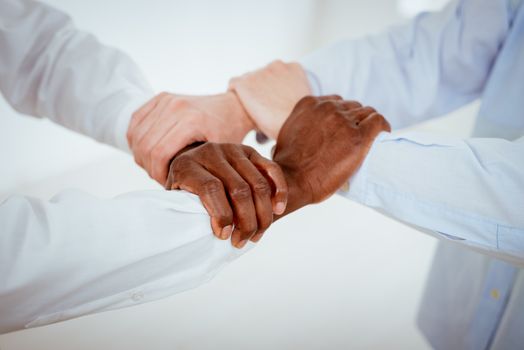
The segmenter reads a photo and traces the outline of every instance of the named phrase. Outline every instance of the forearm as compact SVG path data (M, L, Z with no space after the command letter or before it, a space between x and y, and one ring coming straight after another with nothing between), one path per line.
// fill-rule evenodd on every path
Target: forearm
M0 221L2 225L0 246L0 333L52 323L92 313L130 306L165 297L196 286L210 279L226 263L243 252L232 247L230 243L215 239L209 226L209 218L197 197L183 192L149 191L131 193L108 200L99 199L78 191L69 191L56 196L49 202L20 196L12 197L0 205Z
M461 140L456 138L417 133L381 135L376 141L358 173L349 180L349 192L343 195L377 209L400 220L423 228L444 239L450 238L458 243L480 249L514 261L524 262L524 223L522 213L524 209L524 168L521 161L524 143L524 139L512 142L499 139L477 139Z
M470 102L479 97L499 49L510 27L511 19L510 7L507 0L465 0L451 2L441 12L424 13L405 24L388 29L384 32L357 39L345 40L313 52L300 60L300 64L308 73L309 82L315 95L337 94L348 100L356 100L374 107L386 116L394 129L403 127L444 114Z
M77 30L67 15L42 3L23 0L8 0L0 4L0 17L2 24L0 31L0 88L7 101L18 111L33 116L46 117L66 127L122 149L128 149L125 135L131 115L137 108L152 96L151 88L136 65L128 56L116 49L104 46L91 35Z

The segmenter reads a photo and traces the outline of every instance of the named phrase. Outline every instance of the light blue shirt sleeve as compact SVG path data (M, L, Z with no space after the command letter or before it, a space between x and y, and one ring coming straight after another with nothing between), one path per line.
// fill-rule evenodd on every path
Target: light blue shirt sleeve
M363 204L377 209L402 221L424 228L437 235L524 265L524 136L512 142L503 139L473 138L465 140L450 137L411 132L407 133L382 133L375 141L359 171L350 180L350 190L344 195Z
M403 127L447 113L478 98L490 73L494 61L509 30L515 10L510 1L502 0L463 0L451 2L442 12L423 13L408 23L373 36L356 40L345 40L307 55L299 61L306 71L314 94L319 95L339 94L346 99L355 100L374 107L386 117L394 129Z
M439 12L421 14L408 23L381 34L357 40L347 40L312 53L300 61L307 73L313 92L318 95L335 94L373 106L386 117L394 129L405 127L430 118L442 115L480 97L489 78L495 61L511 28L518 2L508 0L456 0ZM390 134L384 133L376 140L360 170L350 181L350 191L344 195L405 222L425 229L429 232L502 258L524 264L524 142L522 138L513 142L501 139L475 138L465 140L429 134L395 132Z

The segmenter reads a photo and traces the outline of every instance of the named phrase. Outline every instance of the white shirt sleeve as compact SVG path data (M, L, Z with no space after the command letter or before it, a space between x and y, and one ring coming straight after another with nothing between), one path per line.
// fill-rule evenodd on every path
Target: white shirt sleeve
M512 142L503 139L473 138L467 140L421 133L410 132L402 134L381 133L375 141L362 166L350 181L350 190L344 195L402 221L425 229L441 238L448 239L524 266L524 161L524 137Z
M128 150L126 135L127 129L132 113L154 95L135 63L126 55L116 49L104 46L91 35L75 29L70 18L63 13L42 3L29 0L2 0L0 4L0 90L9 104L19 112L34 116L46 117L70 129L80 132L103 142Z
M131 193L107 200L96 198L79 191L66 191L47 201L21 196L13 196L0 205L0 333L52 323L88 314L134 305L168 296L199 285L211 279L227 262L243 253L250 245L241 250L234 248L229 241L221 241L213 236L209 222L209 217L197 197L184 192L172 191L147 191Z
M338 94L347 99L356 100L374 107L388 119L394 129L414 124L423 120L442 115L479 97L496 56L508 32L513 11L507 0L464 0L451 2L442 12L421 14L407 24L391 29L384 33L356 40L347 40L317 51L303 58L300 62L307 72L314 95Z

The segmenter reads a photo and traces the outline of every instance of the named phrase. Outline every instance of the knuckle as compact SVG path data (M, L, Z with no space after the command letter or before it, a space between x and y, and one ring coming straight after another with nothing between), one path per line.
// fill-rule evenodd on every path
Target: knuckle
M278 59L275 60L269 63L268 67L271 69L278 69L284 66L285 64L282 60Z
M365 107L363 107L362 110L364 113L369 115L375 113L376 113L376 111L373 107L367 106Z
M207 158L208 157L216 156L220 151L221 147L220 145L212 142L207 142L199 146L197 150L201 153L203 157Z
M270 196L272 191L271 187L265 178L260 178L254 183L253 188L253 190L258 194L262 196Z
M291 62L287 64L288 67L293 70L302 69L302 67L299 63L295 62Z
M307 95L309 96L305 96L300 99L299 104L300 102L307 103L312 103L317 102L318 98L311 95Z
M251 198L251 190L248 184L246 183L240 183L242 184L237 184L230 192L230 196L236 200L240 200L241 201L246 200Z
M223 187L221 181L215 178L211 179L209 179L204 181L202 184L202 188L206 193L210 194L214 194L219 193L222 189Z
M175 98L170 101L170 107L172 110L176 110L186 108L188 105L188 101L184 99L180 98Z
M335 102L331 101L320 101L322 102L317 103L315 107L318 111L327 112L331 112L336 110L338 106L337 105Z
M181 154L174 159L171 164L171 169L176 172L180 172L186 168L191 161L191 157L190 157L185 154Z
M346 103L354 108L358 108L363 106L362 105L360 102L354 100L350 100L346 102Z

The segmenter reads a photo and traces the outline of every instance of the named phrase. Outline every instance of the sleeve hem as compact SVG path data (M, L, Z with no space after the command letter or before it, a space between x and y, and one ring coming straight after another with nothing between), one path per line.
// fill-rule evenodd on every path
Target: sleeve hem
M360 167L357 171L349 180L349 190L344 194L349 198L363 204L367 204L368 182L368 170L371 162L373 162L373 158L376 150L378 146L382 141L389 133L385 132L381 132L376 138L373 143L364 161Z

